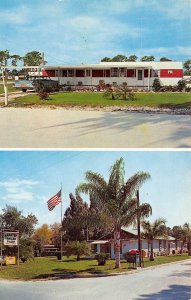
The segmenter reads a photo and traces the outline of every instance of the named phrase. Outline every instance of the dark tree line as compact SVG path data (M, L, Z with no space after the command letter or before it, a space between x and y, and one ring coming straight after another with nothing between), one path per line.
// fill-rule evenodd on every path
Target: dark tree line
M120 54L118 54L112 58L108 57L105 57L101 59L101 62L136 62L138 59L139 58L135 55L134 54L129 56L128 58L127 56ZM184 71L184 75L190 76L191 74L191 59L187 59L183 64ZM155 57L153 56L144 56L140 58L140 61L144 62L151 61L155 61ZM172 59L165 57L161 57L160 60L162 62L168 61L172 61Z

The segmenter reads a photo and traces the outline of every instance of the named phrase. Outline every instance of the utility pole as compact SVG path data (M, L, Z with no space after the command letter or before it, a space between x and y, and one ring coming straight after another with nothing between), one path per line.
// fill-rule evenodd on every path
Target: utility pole
M140 207L139 192L139 191L138 189L136 194L137 198L137 211L138 209L137 214L137 225L138 239L138 243L139 259L139 267L143 266L142 265L142 254L141 239L140 224L140 209L139 211Z

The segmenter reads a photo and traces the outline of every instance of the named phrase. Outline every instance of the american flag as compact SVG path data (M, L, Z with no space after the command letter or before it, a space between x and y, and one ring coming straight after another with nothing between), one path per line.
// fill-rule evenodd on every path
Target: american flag
M55 207L57 205L62 202L61 195L61 189L60 191L48 200L47 203L49 211L53 210Z

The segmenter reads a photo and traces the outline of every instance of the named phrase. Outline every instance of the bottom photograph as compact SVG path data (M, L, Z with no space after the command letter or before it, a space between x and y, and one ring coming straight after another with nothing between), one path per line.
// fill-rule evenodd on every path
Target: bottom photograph
M1 300L10 299L63 299L146 299L174 299L173 294L178 299L191 299L190 273L191 269L191 151L145 151L141 150L81 151L71 150L63 151L18 151L0 151L0 290Z

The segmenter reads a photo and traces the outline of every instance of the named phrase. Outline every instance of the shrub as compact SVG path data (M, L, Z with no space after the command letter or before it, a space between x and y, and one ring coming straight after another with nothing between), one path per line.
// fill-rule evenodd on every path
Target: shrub
M153 89L155 92L159 92L161 88L161 84L159 79L157 78L155 78L153 82Z
M49 93L48 93L45 91L40 91L42 92L38 92L38 94L41 100L48 100L49 98Z
M179 80L177 85L178 91L182 92L186 87L186 82L183 80Z
M80 256L85 255L90 255L91 253L90 245L85 241L79 242L81 241L73 241L68 243L65 248L66 256L68 257L72 255L76 255L77 257L77 261L81 260L80 259Z
M95 258L98 262L99 267L100 266L104 266L106 262L109 257L109 254L107 253L97 253L95 256Z

